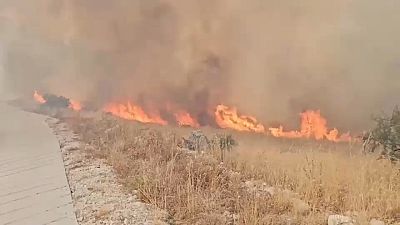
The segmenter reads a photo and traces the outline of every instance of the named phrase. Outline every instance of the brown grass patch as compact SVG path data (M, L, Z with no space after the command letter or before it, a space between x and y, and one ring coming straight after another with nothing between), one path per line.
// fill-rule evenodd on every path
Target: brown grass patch
M384 219L388 222L400 221L400 180L399 167L384 160L379 161L373 156L364 156L353 152L358 146L346 145L335 145L328 143L295 142L256 137L243 136L242 143L238 149L227 154L224 163L220 161L219 151L192 154L177 148L181 135L186 131L152 127L125 122L106 117L98 120L73 120L69 122L76 132L81 134L83 140L91 146L90 151L97 157L104 157L114 167L128 191L137 190L142 200L167 211L178 223L187 224L289 224L325 224L327 215L335 213L352 215L362 221L374 218ZM287 190L295 194L310 206L311 210L307 213L299 213L296 205L281 192L271 195L256 191L250 191L244 183L251 180L263 183L262 185L275 187L279 190Z

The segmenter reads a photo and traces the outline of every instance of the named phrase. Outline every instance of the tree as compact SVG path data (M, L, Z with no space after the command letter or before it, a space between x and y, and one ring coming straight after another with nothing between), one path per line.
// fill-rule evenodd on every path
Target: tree
M395 107L390 117L385 115L374 118L375 123L375 127L363 137L364 143L363 148L365 152L374 152L381 148L381 155L392 160L400 160L400 111L399 107Z

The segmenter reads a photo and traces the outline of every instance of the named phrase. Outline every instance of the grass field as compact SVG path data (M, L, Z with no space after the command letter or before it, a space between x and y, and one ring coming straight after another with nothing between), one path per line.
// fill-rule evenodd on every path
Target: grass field
M307 225L326 224L327 217L332 214L350 215L359 224L366 224L373 218L384 220L388 225L400 221L400 172L399 167L385 160L377 160L375 155L360 155L360 145L352 143L339 144L301 140L277 139L260 135L232 132L239 145L232 151L226 153L222 163L220 150L212 150L202 153L191 153L177 147L181 137L190 133L190 128L162 127L139 124L115 119L106 116L98 119L76 119L69 120L71 127L80 134L89 152L97 157L105 158L114 168L128 191L138 190L140 198L144 201L166 210L176 224L296 224ZM218 132L229 132L205 127L204 132L208 135Z

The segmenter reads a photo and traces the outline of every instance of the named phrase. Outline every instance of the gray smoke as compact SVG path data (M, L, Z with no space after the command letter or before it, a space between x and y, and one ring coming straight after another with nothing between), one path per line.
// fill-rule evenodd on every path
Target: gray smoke
M174 104L202 118L214 104L221 103L237 106L243 112L254 115L266 124L283 123L293 128L298 124L298 114L305 109L320 109L331 125L343 130L359 130L367 127L372 114L389 109L399 102L400 78L400 48L397 43L400 38L400 30L396 27L400 17L400 2L396 0L377 1L369 0L306 1L238 0L113 0L1 0L0 8L0 93L13 93L28 96L35 89L101 105L107 102L131 99L147 108L156 108L162 110L165 104Z

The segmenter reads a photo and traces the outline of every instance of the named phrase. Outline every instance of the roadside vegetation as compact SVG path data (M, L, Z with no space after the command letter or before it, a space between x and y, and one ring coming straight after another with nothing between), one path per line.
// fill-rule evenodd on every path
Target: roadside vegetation
M97 157L105 158L114 168L127 191L137 191L140 199L168 212L172 224L291 224L308 225L325 224L329 215L335 214L348 215L356 219L359 224L366 224L373 218L383 220L388 224L400 222L400 173L399 166L389 160L378 160L375 154L362 154L362 144L335 144L322 142L278 140L266 137L251 137L239 134L234 135L239 144L231 151L227 151L222 154L218 145L210 147L208 151L196 152L182 148L182 136L188 133L181 128L165 128L122 121L108 116L95 119L68 119L70 125L86 144L85 149Z

